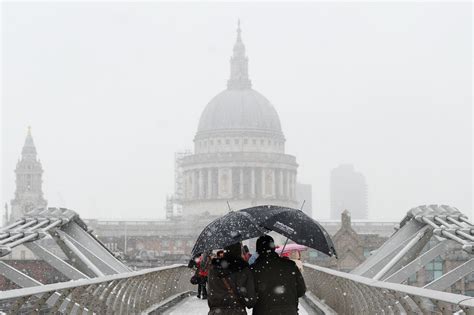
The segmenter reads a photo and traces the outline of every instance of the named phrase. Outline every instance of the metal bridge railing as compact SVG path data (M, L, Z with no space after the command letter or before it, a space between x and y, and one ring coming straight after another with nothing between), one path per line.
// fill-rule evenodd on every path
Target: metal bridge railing
M46 313L85 314L134 314L141 313L164 300L177 294L191 290L192 286L189 281L192 271L184 265L173 265L170 266L117 274L89 279L85 279L53 284L6 291L0 293L0 311L10 314L33 314Z
M305 264L304 276L308 289L320 300L340 314L452 314L456 312L460 314L474 314L474 298L467 296L426 289L400 284L384 282L360 276L313 265Z

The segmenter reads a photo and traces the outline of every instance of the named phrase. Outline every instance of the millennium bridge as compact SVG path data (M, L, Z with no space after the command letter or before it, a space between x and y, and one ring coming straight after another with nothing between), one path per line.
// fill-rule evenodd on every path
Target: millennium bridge
M206 302L192 297L193 286L188 281L194 272L184 265L174 265L137 271L133 271L113 255L91 232L86 225L74 211L61 208L37 209L22 218L0 230L0 256L8 255L15 246L23 245L71 281L45 285L0 260L0 273L21 288L0 292L0 311L9 314L43 314L47 313L86 314L207 314ZM403 219L394 233L381 247L350 273L342 272L305 263L304 277L309 291L301 300L300 314L474 314L474 297L445 292L453 284L474 271L474 225L456 208L443 205L427 205L411 209ZM434 259L454 251L464 251L470 256L468 261L422 287L415 287L402 283ZM50 238L61 248L67 259L55 255L40 240ZM437 244L426 250L422 251L431 239Z

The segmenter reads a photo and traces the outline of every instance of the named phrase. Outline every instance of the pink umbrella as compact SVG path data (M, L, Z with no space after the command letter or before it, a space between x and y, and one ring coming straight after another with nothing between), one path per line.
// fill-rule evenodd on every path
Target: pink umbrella
M288 253L294 251L304 251L308 249L306 246L297 244L288 244L284 247L284 251L283 248L283 246L278 246L275 251L280 255L283 249L283 253Z

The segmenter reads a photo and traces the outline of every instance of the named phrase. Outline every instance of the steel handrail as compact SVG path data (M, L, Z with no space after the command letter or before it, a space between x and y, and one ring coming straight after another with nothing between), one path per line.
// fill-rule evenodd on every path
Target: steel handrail
M454 310L462 309L466 313L470 314L474 313L474 298L469 296L421 288L402 284L392 283L376 280L369 278L309 264L304 264L305 268L305 279L308 285L309 290L316 296L321 299L332 308L339 312L344 305L351 305L353 312L357 313L362 311L362 309L357 309L358 305L369 305L375 311L377 308L400 307L406 310L411 307L416 309L418 307L423 314L426 310L420 301L427 302L431 307L440 308L440 305L447 305ZM359 303L343 303L358 299ZM361 292L366 291L366 294L356 295L357 290ZM354 290L343 290L347 287L351 287ZM360 302L361 297L366 300ZM332 282L333 285L329 286L327 284ZM344 309L343 313L348 311Z
M87 279L83 279L57 283L50 284L34 287L15 289L7 291L0 292L0 300L15 298L38 294L53 291L68 289L86 285L91 285L103 283L108 281L124 279L153 273L164 270L171 269L179 267L184 267L184 264L175 264L173 265L165 266L124 273L117 274L98 277Z
M13 312L26 312L44 310L51 312L58 310L63 313L76 313L87 309L92 313L100 314L102 309L117 314L140 313L154 305L178 293L193 290L189 280L193 273L187 266L180 264L174 265L92 278L18 289L0 292L0 311ZM141 298L140 303L136 303L137 297ZM123 298L120 292L125 292L126 296ZM91 299L90 292L94 292Z

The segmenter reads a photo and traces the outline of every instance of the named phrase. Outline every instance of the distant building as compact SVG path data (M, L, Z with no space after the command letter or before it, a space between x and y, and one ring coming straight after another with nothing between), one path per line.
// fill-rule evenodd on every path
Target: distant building
M371 252L379 248L395 230L396 223L388 224L381 224L373 221L372 225L376 226L380 225L385 235L381 235L374 231L364 231L364 233L356 232L352 225L351 214L346 210L341 213L341 219L339 228L336 232L334 229L329 230L325 224L321 222L331 236L338 255L338 259L332 258L312 250L307 254L307 260L311 263L347 272L350 271L359 265L369 256Z
M183 217L170 220L116 221L94 220L84 220L88 226L105 246L113 252L122 255L129 266L140 268L160 266L178 263L187 263L190 258L190 254L198 235L207 224L216 217L203 214L204 215L189 217Z
M311 217L313 216L312 193L312 185L308 184L304 184L298 183L296 185L296 197L298 204L298 208L300 208L303 204L304 202L303 210L307 215Z
M43 171L41 163L37 158L37 153L31 133L31 128L28 128L28 132L26 138L21 154L21 158L18 162L15 170L16 178L16 185L15 198L11 202L11 210L10 221L16 220L34 208L47 206L47 201L44 199L42 189L42 177Z
M183 156L179 163L182 173L182 190L175 193L180 199L175 201L182 206L183 217L207 212L211 214L225 214L228 210L228 204L233 209L238 209L265 204L297 207L296 192L297 163L295 157L285 154L285 139L278 114L274 107L264 96L253 89L248 72L248 60L241 37L240 25L237 30L237 38L230 61L230 77L227 83L227 89L216 95L208 104L201 115L197 132L194 138L194 153ZM169 205L168 215L175 213Z
M354 219L360 219L364 220L368 218L368 209L367 186L365 177L360 173L355 171L353 165L348 164L344 164L332 170L330 178L330 197L331 219L339 219L341 212L346 209L350 211Z

